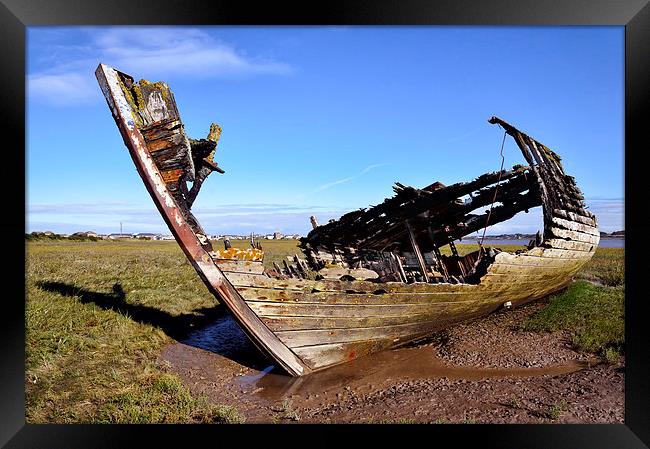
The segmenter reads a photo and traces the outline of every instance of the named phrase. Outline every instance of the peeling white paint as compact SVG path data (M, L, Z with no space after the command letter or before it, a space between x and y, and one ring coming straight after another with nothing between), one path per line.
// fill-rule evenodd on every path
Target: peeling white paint
M100 86L111 107L114 116L122 121L128 130L133 130L135 127L135 122L131 108L122 92L119 84L117 72L113 69L101 63L96 72ZM100 72L102 73L105 83L99 77Z

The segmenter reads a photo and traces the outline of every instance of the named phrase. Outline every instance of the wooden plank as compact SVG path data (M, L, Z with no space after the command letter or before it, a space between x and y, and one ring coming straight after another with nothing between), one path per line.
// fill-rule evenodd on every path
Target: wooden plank
M550 230L551 234L555 237L563 239L569 239L573 241L576 241L598 245L600 240L600 236L590 234L586 234L581 232L569 230L564 229L556 227L551 227Z
M532 271L537 271L540 269L554 270L560 267L571 265L578 265L582 266L585 262L581 259L571 258L555 258L528 256L523 256L511 261L503 260L499 260L488 267L488 272L494 271L500 267L512 267L524 269L528 269Z
M549 248L537 247L530 250L521 256L531 257L531 258L535 257L541 259L545 258L548 259L582 259L586 263L594 255L592 253L563 248Z
M408 232L409 238L410 243L415 255L421 272L423 276L425 282L429 283L429 278L427 273L427 269L423 258L417 243L414 235L413 230L408 221L406 221L405 225Z
M240 249L238 248L231 247L227 249L215 249L211 255L215 260L222 259L238 260L255 261L262 261L264 256L263 251L255 248Z
M366 342L358 342L343 344L316 345L318 346L296 348L293 351L310 369L314 371L350 361L379 351L388 349L396 345L391 339L389 339Z
M389 326L401 324L411 324L434 319L444 319L446 315L446 310L442 309L423 314L419 314L404 316L376 317L331 317L277 316L262 317L262 321L273 331L287 331L320 329L342 329L368 327ZM468 307L467 310L472 310L476 307Z
M325 317L389 317L415 315L426 313L440 308L448 311L461 310L469 304L483 302L478 299L460 301L411 304L367 304L363 305L298 303L292 302L281 303L264 301L246 301L247 305L260 317L280 316Z
M302 361L314 371L345 362L379 351L400 346L405 344L413 340L424 337L432 333L429 329L418 334L412 334L404 337L400 336L366 341L358 341L346 343L338 343L299 347L293 349L293 352L300 357ZM438 323L441 329L458 321L449 319L450 320L440 320ZM489 313L490 309L485 309L463 319L467 319Z
M248 301L276 303L280 305L290 303L318 305L358 305L362 306L371 305L385 306L396 305L423 305L439 303L449 303L462 302L475 299L479 301L486 301L506 295L511 297L537 284L543 286L562 281L580 269L580 265L569 265L559 271L546 269L542 275L534 272L518 274L509 273L505 274L489 273L483 278L481 283L463 291L451 292L441 292L433 290L426 292L409 292L389 293L377 295L369 294L347 294L339 292L319 292L307 293L294 290L282 290L263 288L247 288L239 289L240 294ZM526 287L522 288L525 283Z
M564 272L562 278L556 275L519 277L513 280L511 274L506 274L490 273L485 276L483 281L485 285L485 291L487 292L494 289L498 289L498 293L502 296L508 293L513 296L518 292L523 295L527 289L538 286L540 290L547 288L548 285L553 285L564 281L566 277L570 276L578 270L568 270Z
M578 259L571 263L565 263L561 265L541 265L535 266L531 265L525 266L520 265L496 264L490 266L486 274L494 275L497 274L504 276L511 276L512 282L516 282L520 279L525 278L537 278L558 277L565 271L575 269L580 269L583 265L582 261Z
M228 277L228 273L245 273L262 274L264 270L263 263L258 261L236 261L225 259L217 259L213 261Z
M433 332L441 328L439 317L433 317L424 321L386 326L352 328L279 331L275 333L280 340L292 349L300 347L337 343L346 343L360 341L407 338ZM448 315L446 319L461 319L464 313L470 314L486 308L475 307L470 310L458 311L456 315Z
M550 245L555 248L567 249L570 250L588 252L592 252L596 250L597 245L591 243L587 243L576 241L569 241L558 239L549 239L544 241L544 244Z
M363 268L355 269L346 268L342 267L327 267L318 271L317 273L322 276L326 279L339 279L343 276L351 276L357 279L374 279L378 278L378 274L375 271Z
M552 224L558 227L566 229L573 231L580 232L596 236L600 236L600 233L597 227L586 225L581 223L566 219L553 216L552 219Z
M590 226L596 227L597 225L596 221L591 217L580 215L574 212L566 211L559 209L553 209L552 214L558 217L573 221Z
M382 305L405 304L430 304L434 302L454 302L466 300L480 294L482 299L484 299L482 291L477 285L472 289L465 289L465 291L449 292L430 291L426 292L397 292L378 294L347 294L343 292L305 292L294 290L283 290L264 288L243 288L237 289L246 301L261 301L281 303L320 304L332 304L365 305L369 304Z
M382 283L358 280L354 281L319 280L319 281L304 279L275 279L264 276L233 273L229 275L229 280L238 287L260 287L295 290L306 292L318 291L372 293L378 290L383 290L387 292L427 292L435 285L437 291L461 291L465 288L472 288L473 286L466 284L429 284L421 282L409 284L405 284L401 282L388 282Z

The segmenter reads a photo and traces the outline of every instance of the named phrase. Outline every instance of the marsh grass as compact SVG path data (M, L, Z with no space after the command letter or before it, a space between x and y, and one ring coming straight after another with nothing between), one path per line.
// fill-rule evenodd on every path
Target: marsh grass
M591 260L583 267L576 277L582 279L599 282L608 286L618 286L623 285L625 281L624 258L624 248L598 248Z
M574 282L565 292L551 296L549 304L537 313L523 321L521 328L527 331L546 331L551 332L565 329L571 333L572 344L575 349L599 354L609 361L614 360L617 354L623 350L625 340L624 331L624 286L611 287L594 285L584 280Z
M152 242L66 242L26 243L26 417L28 423L59 422L230 422L240 420L232 410L208 404L204 399L192 397L178 379L157 362L161 347L174 341L170 334L178 338L222 312L176 244Z

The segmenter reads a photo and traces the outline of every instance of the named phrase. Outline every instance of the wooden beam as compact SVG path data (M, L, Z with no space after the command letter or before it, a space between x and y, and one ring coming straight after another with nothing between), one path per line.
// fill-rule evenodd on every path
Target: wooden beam
M422 255L417 244L417 243L412 229L407 219L405 222L411 244L412 247L418 261L419 266L424 278L427 283L429 282L429 278L427 274L427 269Z

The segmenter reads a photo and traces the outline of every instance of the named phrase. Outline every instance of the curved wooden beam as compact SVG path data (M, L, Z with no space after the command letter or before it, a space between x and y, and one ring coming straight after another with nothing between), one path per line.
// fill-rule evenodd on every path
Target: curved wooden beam
M300 376L312 371L288 347L277 338L251 309L213 261L197 236L190 227L167 187L163 178L148 150L145 141L136 124L132 109L125 97L121 87L116 70L101 63L96 70L96 76L129 152L142 179L155 204L178 243L211 293L228 308L234 318L257 347L270 357L289 373L294 376Z

